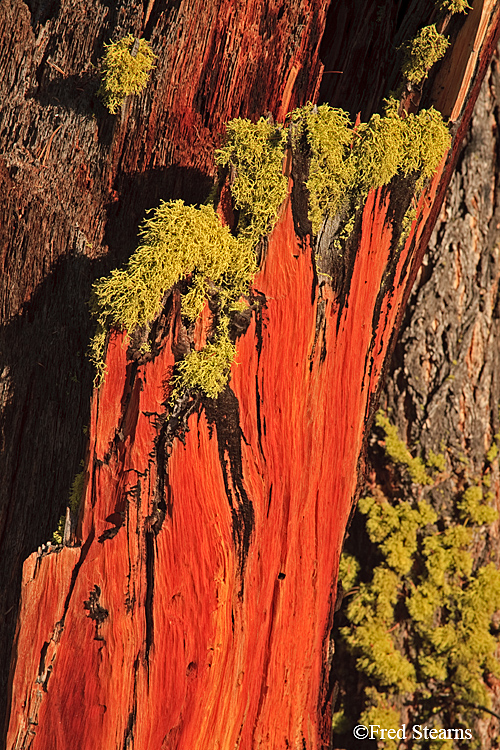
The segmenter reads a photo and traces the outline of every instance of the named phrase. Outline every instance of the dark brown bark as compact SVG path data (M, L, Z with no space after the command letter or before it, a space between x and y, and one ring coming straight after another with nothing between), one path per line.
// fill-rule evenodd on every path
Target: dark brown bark
M141 382L161 384L170 354L171 331L161 332L164 358L132 372L118 346L109 361L114 373L104 391L94 396L87 497L80 535L84 546L33 559L26 566L23 607L14 661L12 727L27 720L20 705L25 688L22 675L34 668L47 684L46 655L57 658L61 605L68 623L35 742L64 747L75 736L83 749L96 743L103 726L100 706L110 704L105 736L120 732L125 746L153 746L140 708L146 700L150 653L157 649L154 700L173 711L156 730L170 748L194 746L198 660L179 661L166 673L167 644L153 636L167 630L165 591L177 574L175 553L189 554L191 564L210 571L208 593L192 590L185 600L217 608L218 596L210 588L217 572L211 528L214 513L233 570L224 607L233 599L236 622L256 643L241 645L247 678L237 672L239 649L228 649L228 666L239 688L250 679L248 717L236 700L230 720L242 720L242 747L271 746L302 736L307 747L327 746L329 735L328 641L333 603L336 557L356 487L359 450L385 354L435 218L497 34L498 14L492 3L478 3L468 18L453 19L451 54L440 68L448 98L442 98L439 79L430 80L424 95L451 114L458 130L451 156L421 205L418 226L407 245L395 255L389 217L398 224L411 198L411 185L399 183L369 198L338 295L323 287L320 305L310 244L296 241L290 204L273 236L258 286L269 298L269 310L242 339L242 367L233 371L232 390L213 409L207 403L192 418L185 449L176 441L169 463L174 549L152 531L154 500L138 478L145 505L136 498L123 507L126 469L149 470L149 450L156 439L145 422L141 403ZM291 107L316 97L321 78L321 58L338 66L337 48L347 49L341 82L324 84L324 98L367 118L389 92L400 63L385 51L433 17L431 2L398 3L387 28L361 56L359 30L366 27L365 3L331 6L321 2L234 8L232 3L82 5L32 4L30 9L19 0L3 0L4 78L9 105L0 124L4 140L4 228L2 308L4 319L4 396L1 521L4 636L7 654L16 616L22 560L49 537L65 504L69 486L84 450L91 376L83 355L91 328L86 307L91 281L130 254L145 210L164 198L204 199L213 172L212 151L226 119L238 115L255 117L268 110L281 119ZM143 96L127 103L122 117L110 118L96 99L97 78L93 68L107 36L128 33L147 35L160 58L151 85ZM117 573L136 531L138 543L135 574L140 650L123 662L135 681L122 704L111 681L99 677L101 629L119 640L130 626L120 622L121 586L94 582L105 569ZM322 466L313 447L323 440L324 464L316 477L317 493L305 522L290 490L301 483L286 445L294 445L309 467ZM279 690L288 653L303 715L290 718L290 735L279 734L289 718L272 691ZM274 499L272 525L254 524L247 512L252 503L259 512L261 478ZM322 439L308 426L298 435L292 427L308 398L312 405L312 426L325 423ZM103 520L126 511L135 530L98 539L110 529ZM194 609L182 615L196 631L196 647L203 655L208 637ZM300 646L308 636L315 636L310 677L300 684L304 655ZM350 291L366 279L374 329L362 332L367 300ZM293 376L296 350L310 358L314 378ZM295 633L285 620L299 608L315 625ZM300 546L290 546L306 522L314 524L303 563ZM305 400L292 403L275 363L287 361L285 375ZM270 572L262 604L252 599L262 581L261 552ZM122 417L130 443L106 451L109 436L119 435ZM94 721L70 710L78 704L97 712ZM76 666L79 678L58 724ZM454 64L466 48L471 67L466 70ZM255 382L272 394L264 410ZM280 596L281 566L287 561L287 587ZM243 447L242 438L256 420L256 432ZM247 469L237 468L239 449L246 455ZM227 720L227 737L233 740L238 728ZM260 465L263 444L273 459ZM189 506L194 496L200 510L194 518ZM179 314L174 307L165 311L167 322ZM244 566L251 533L255 547ZM165 471L158 455L152 472ZM319 346L307 349L316 329ZM136 434L148 439L134 449ZM292 344L283 355L283 334ZM348 365L351 379L344 385L344 370ZM324 410L336 394L332 414ZM226 449L231 470L223 469ZM259 457L252 466L246 451ZM176 708L177 694L187 701Z
M446 516L453 514L454 504L462 491L486 475L490 477L494 508L500 509L500 481L498 460L488 461L486 455L500 429L500 194L499 190L500 148L500 73L497 53L481 90L459 162L410 299L405 322L393 359L382 401L410 445L425 455L430 449L445 450L450 474L431 495L433 504ZM499 526L497 522L475 538L474 555L477 564L500 560ZM474 733L485 750L497 746L500 722L487 713L478 712ZM494 712L500 713L500 693L495 678L488 682Z

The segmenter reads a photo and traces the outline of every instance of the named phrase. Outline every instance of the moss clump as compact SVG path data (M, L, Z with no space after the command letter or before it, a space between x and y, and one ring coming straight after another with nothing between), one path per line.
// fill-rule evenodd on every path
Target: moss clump
M286 137L286 131L280 126L276 126L263 117L255 125L249 119L236 118L227 124L225 145L214 153L216 164L234 169L231 190L236 206L241 212L238 225L238 237L241 243L253 249L261 237L269 233L276 220L278 211L287 194L287 181L282 169Z
M376 414L375 421L376 425L384 431L385 435L385 450L390 459L395 463L406 467L413 482L422 485L429 485L433 484L433 479L427 474L424 462L418 457L414 458L411 454L406 445L398 436L397 429L381 411Z
M83 494L85 485L85 471L81 470L75 477L71 487L69 499L69 505L70 509L74 514L78 511Z
M142 39L134 45L135 41L133 35L129 35L120 40L105 45L106 50L102 61L103 79L98 93L110 113L115 114L119 109L125 97L131 94L139 94L147 84L151 70L154 66L155 56L148 41Z
M310 207L309 216L314 230L317 234L326 215L338 212L343 204L352 202L357 206L366 196L370 190L388 184L397 174L408 175L413 172L419 174L417 189L421 189L426 181L432 177L443 156L450 147L451 138L440 114L432 108L402 117L398 115L398 103L394 98L386 101L385 115L374 114L368 123L362 123L356 128L352 127L347 112L324 105L316 108L310 105L292 112L292 126L295 130L294 141L297 146L303 138L310 148L311 158L307 187L310 195Z
M132 332L139 327L150 325L157 314L164 296L174 284L189 277L189 289L182 299L182 314L190 321L194 321L202 310L208 295L216 295L221 308L225 309L246 293L256 268L254 254L247 244L242 246L221 223L214 210L207 206L196 207L186 206L181 200L162 203L144 223L140 232L141 244L123 269L114 269L110 275L99 280L93 286L93 309L98 325L91 347L91 358L96 366L98 374L97 382L101 382L103 373L103 356L107 330L113 326Z
M406 46L406 58L402 69L402 73L410 83L417 85L426 77L429 70L437 61L443 57L450 42L437 31L436 27L433 23L432 25L422 28L415 37Z

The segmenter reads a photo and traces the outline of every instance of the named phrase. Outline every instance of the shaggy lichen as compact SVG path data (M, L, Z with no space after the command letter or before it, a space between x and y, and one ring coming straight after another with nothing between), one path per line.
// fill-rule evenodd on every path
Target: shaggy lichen
M229 313L246 307L240 298L248 292L249 285L256 271L255 247L261 238L270 232L277 218L279 208L287 193L287 180L283 175L282 166L286 136L284 130L263 118L253 125L249 120L238 119L228 123L226 143L215 155L217 164L231 168L232 193L240 214L235 236L222 224L211 206L191 207L180 201L163 202L144 223L140 232L141 244L123 269L117 269L94 284L92 307L97 323L97 329L91 345L91 357L97 369L96 384L101 384L105 372L104 353L109 328L116 327L131 333L138 329L147 330L160 310L164 296L177 282L184 281L188 288L182 297L182 316L190 323L195 322L209 297L217 303L219 323L202 351L191 350L177 368L172 399L177 398L183 390L201 391L213 399L224 389L236 349L229 337ZM149 342L143 342L140 347L142 354L150 351Z
M123 269L117 269L94 284L92 307L98 325L91 346L91 357L97 369L96 383L100 384L104 376L104 354L109 328L116 327L131 333L141 328L146 335L160 308L165 294L181 280L188 287L182 298L182 315L190 324L198 317L208 298L215 299L221 321L238 305L238 301L247 291L256 269L255 248L261 238L271 232L287 192L287 179L283 173L283 160L288 131L262 117L256 124L241 118L228 123L225 144L215 152L216 164L228 168L232 195L239 213L233 236L222 224L211 206L191 207L180 201L162 202L140 230L141 244ZM430 178L449 145L449 134L439 114L433 109L402 118L397 113L397 103L391 99L387 104L385 117L374 115L369 123L353 128L346 113L324 105L318 108L309 105L291 114L292 139L296 147L305 140L311 153L308 187L313 230L318 230L325 215L337 212L344 200L359 204L371 188L385 184L397 173L418 172L421 181ZM178 393L183 382L188 389L201 390L213 398L224 386L235 351L220 323L204 351L191 351L179 366L174 393ZM354 215L344 224L343 240L354 225ZM151 350L149 341L142 341L139 348L143 355Z
M91 346L91 357L97 368L97 382L101 383L104 370L103 357L107 329L117 327L131 333L138 328L150 325L159 311L163 297L181 279L188 280L189 288L182 298L182 314L190 321L194 321L202 310L208 295L217 296L219 306L223 310L235 303L241 295L246 293L256 268L254 255L248 244L239 243L221 223L214 210L207 206L196 207L186 206L181 200L162 203L144 223L140 232L141 244L123 269L116 269L93 285L93 309L97 322L97 331Z
M269 234L277 218L278 210L287 196L287 180L283 173L283 160L287 134L281 126L276 126L267 119L261 118L255 125L248 119L237 118L228 123L226 129L226 141L223 147L215 151L215 160L218 165L232 168L231 192L236 206L240 211L237 234L239 241L253 249L262 236Z
M300 140L304 138L311 152L309 175L306 185L309 192L309 216L315 232L319 229L326 213L336 214L354 185L356 165L351 153L354 132L348 114L343 110L324 105L317 107L309 104L292 112L292 130L295 146L301 148Z
M63 542L64 533L66 520L66 516L62 515L59 519L58 524L56 529L52 535L52 542L57 545L61 545Z
M465 13L470 10L472 6L468 4L467 0L442 0L438 3L438 7L443 10L450 11L454 14L457 13Z
M433 23L432 25L422 28L418 33L406 46L406 58L402 69L402 73L410 83L417 85L427 76L429 70L437 61L443 57L450 42L437 31L436 27Z
M292 125L296 147L304 138L311 152L309 176L306 184L310 195L310 210L309 215L315 234L319 230L326 215L337 213L343 204L354 202L356 207L366 196L370 190L387 184L398 174L407 175L414 172L420 176L417 185L418 191L431 178L443 156L450 147L451 138L440 114L432 108L402 117L398 115L398 103L394 98L386 101L385 115L374 114L368 122L353 127L346 112L323 105L317 108L310 105L292 112Z
M340 631L341 643L356 660L356 667L365 680L364 709L357 720L366 725L398 727L404 722L425 722L438 729L446 725L446 716L452 716L456 726L467 726L471 711L478 713L491 705L485 682L485 674L500 675L500 663L496 657L498 641L492 618L500 608L500 573L492 563L477 565L470 550L476 528L496 520L498 513L486 503L481 487L471 486L459 497L455 519L439 515L426 500L390 502L380 493L360 499L358 506L378 562L370 573L351 553L340 564L339 575L351 597L345 612L347 623ZM386 451L392 461L409 466L414 460L386 418L379 414L377 420L386 434ZM442 470L444 463L433 452L431 464ZM429 483L422 463L417 472L424 485ZM339 726L342 711L349 712L348 702L335 716ZM387 741L381 746L396 749L398 742ZM427 746L416 741L417 748Z
M421 458L412 456L403 440L399 438L396 426L391 424L388 418L384 415L382 411L376 413L375 424L385 432L385 449L388 456L394 463L406 466L412 481L422 485L433 484L433 480L428 474L424 463ZM433 454L433 463L435 466L436 454Z
M185 390L202 391L208 398L216 398L223 389L227 382L229 371L234 360L236 352L235 345L229 340L228 329L229 320L225 318L220 325L216 340L208 343L201 351L192 350L182 361L178 367L178 374L173 381L174 386L171 403Z
M83 494L85 483L85 471L83 470L75 476L75 477L71 487L69 499L68 503L71 511L75 513L78 511Z
M77 514L79 507L83 494L85 482L85 471L81 470L75 477L71 486L68 505L72 513ZM59 545L63 543L66 520L66 515L64 514L59 518L58 525L52 536L52 543Z
M135 41L133 35L130 34L122 39L105 45L105 54L102 60L102 72L103 76L101 86L98 93L109 112L113 114L117 112L126 96L140 93L147 84L156 57L152 51L150 43L143 39Z

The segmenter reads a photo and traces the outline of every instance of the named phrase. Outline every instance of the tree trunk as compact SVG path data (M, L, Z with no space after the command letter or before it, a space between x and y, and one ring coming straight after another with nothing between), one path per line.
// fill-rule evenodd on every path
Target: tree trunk
M362 3L292 3L234 9L232 3L131 4L81 6L3 1L4 75L10 105L2 114L4 199L3 377L2 529L3 643L12 638L19 594L21 561L49 537L62 510L79 460L85 456L86 489L74 545L33 551L24 566L8 694L8 748L122 747L127 748L329 747L331 697L330 644L338 558L362 467L360 457L385 363L455 164L481 82L497 40L500 12L493 2L476 3L468 16L453 16L447 28L452 44L425 84L421 105L433 104L455 124L451 150L421 198L408 240L400 243L402 219L412 200L414 181L402 177L368 195L330 282L316 273L314 246L304 213L298 157L292 166L291 191L268 243L254 286L255 307L247 330L240 335L229 386L218 399L195 399L183 422L175 422L164 397L180 329L178 295L170 295L155 330L155 356L131 362L121 333L112 335L107 354L108 373L87 414L92 374L83 357L91 329L86 306L92 280L131 254L144 210L166 197L200 203L211 183L213 149L226 119L270 112L278 119L304 101L321 98L367 119L397 82L401 60L388 52L434 19L429 2L382 4L380 34ZM97 101L94 64L108 35L118 38L128 32L150 38L158 59L150 88L112 119Z

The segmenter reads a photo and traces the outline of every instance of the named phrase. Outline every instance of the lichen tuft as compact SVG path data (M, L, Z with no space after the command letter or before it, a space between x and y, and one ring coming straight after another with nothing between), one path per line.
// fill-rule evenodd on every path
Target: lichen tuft
M130 34L120 40L105 45L105 54L102 60L102 81L98 93L110 113L115 114L119 109L126 96L133 94L139 94L147 84L156 57L151 48L150 43L146 40L140 39L134 51L134 36Z
M441 34L437 31L436 27L433 23L432 25L422 28L414 38L405 45L406 53L406 58L402 69L402 73L411 84L418 85L427 75L429 70L437 61L443 57L450 42Z

